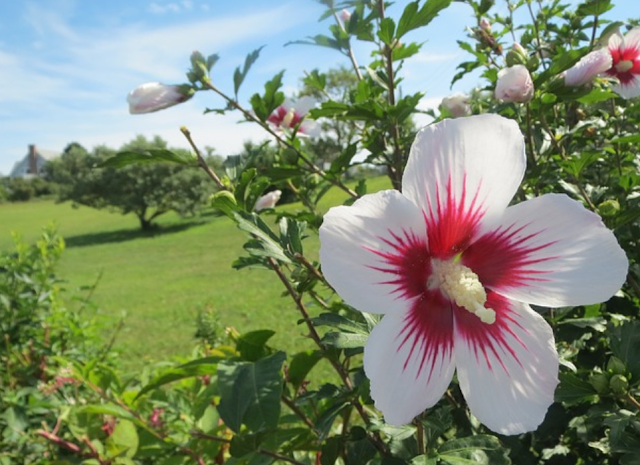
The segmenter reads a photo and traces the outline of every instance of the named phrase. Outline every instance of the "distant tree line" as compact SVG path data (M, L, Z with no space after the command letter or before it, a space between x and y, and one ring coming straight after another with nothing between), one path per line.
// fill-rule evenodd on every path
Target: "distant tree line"
M142 229L149 229L153 227L155 219L171 210L182 216L193 215L206 204L209 195L216 189L204 172L195 167L165 163L157 163L127 166L118 168L99 166L106 160L123 151L143 152L158 149L168 149L168 143L156 135L151 141L140 135L116 150L105 146L97 146L90 152L79 144L73 142L67 146L60 157L48 163L45 168L47 179L56 185L57 200L61 202L70 201L77 205L83 205L99 209L106 209L136 216ZM220 168L223 162L222 157L210 155L208 161L212 166ZM188 150L172 148L173 153L189 154Z

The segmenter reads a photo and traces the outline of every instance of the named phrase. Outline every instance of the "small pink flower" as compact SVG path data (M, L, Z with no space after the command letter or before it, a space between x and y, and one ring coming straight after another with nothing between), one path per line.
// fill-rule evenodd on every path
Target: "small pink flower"
M351 18L351 14L348 10L344 9L340 12L340 19L344 22L348 22Z
M266 209L274 208L281 196L282 192L279 190L274 190L262 196L258 199L254 208L256 212Z
M488 33L492 32L491 31L491 24L486 18L482 18L480 22L480 28Z
M157 111L182 103L190 99L193 95L193 91L189 86L169 85L165 85L158 82L144 83L131 91L127 97L130 114L143 114Z
M152 428L157 429L162 429L164 425L164 420L163 422L162 416L165 411L165 409L161 408L154 408L149 418L149 424Z
M460 117L467 116L471 115L471 109L469 105L469 97L459 93L457 93L446 97L442 99L440 106L441 110L445 110L448 114L455 118Z
M297 128L297 133L306 136L315 137L320 134L320 126L313 120L305 118L310 109L314 108L316 101L312 97L304 96L297 100L295 103L288 99L281 105L268 117L267 121L275 128L281 131L291 131Z
M609 42L607 47L612 59L612 65L610 69L606 71L606 74L617 79L619 84L612 86L613 90L621 96L626 99L632 98L640 96L640 27L636 27L630 31L623 37L618 34L614 34L610 37Z
M534 85L530 73L524 65L515 65L511 67L505 68L499 71L497 84L495 90L495 97L506 102L512 102L525 103L532 99L534 91Z
M612 64L612 58L607 48L597 50L586 55L575 65L565 72L565 85L570 86L580 86L589 82L597 76L611 68Z

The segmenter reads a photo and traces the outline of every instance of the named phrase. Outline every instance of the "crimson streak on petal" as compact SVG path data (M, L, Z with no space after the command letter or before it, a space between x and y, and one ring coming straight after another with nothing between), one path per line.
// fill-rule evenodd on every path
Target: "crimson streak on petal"
M429 211L425 213L430 252L433 257L444 260L449 259L461 252L467 247L484 213L484 209L478 198L481 186L478 186L472 198L468 199L466 175L465 175L461 194L458 200L453 190L451 177L447 183L445 200L441 199L440 186L436 186L436 212L433 211L431 199L427 199Z
M380 257L383 265L379 267L369 266L371 268L393 276L390 280L377 283L392 286L391 293L399 294L397 298L411 299L423 294L431 271L430 259L425 238L417 236L414 231L407 231L403 229L401 235L397 234L390 230L388 231L390 238L379 237L380 241L392 248L391 253L364 247L369 251Z
M482 284L487 288L498 290L502 288L510 288L524 286L532 282L543 282L547 280L543 275L549 271L536 270L534 266L556 258L556 256L540 256L540 252L556 243L552 241L539 244L534 243L535 239L539 232L521 234L528 225L516 228L514 224L485 234L472 243L462 255L462 262L477 273Z
M518 321L518 317L511 308L509 300L490 290L487 296L486 307L491 308L496 312L496 321L489 325L481 322L477 316L464 309L455 306L454 313L456 328L462 340L456 343L467 343L475 355L478 363L484 362L487 368L492 371L495 369L491 361L493 355L503 369L508 374L503 357L510 356L522 367L522 363L518 358L516 351L507 342L506 336L509 335L526 350L529 350L513 330L514 326L523 331L528 332Z

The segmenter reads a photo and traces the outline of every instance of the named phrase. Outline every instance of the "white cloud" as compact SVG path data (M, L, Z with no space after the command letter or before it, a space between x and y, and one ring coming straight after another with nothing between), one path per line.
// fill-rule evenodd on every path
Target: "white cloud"
M178 13L181 9L179 5L174 3L171 3L163 5L153 2L148 6L148 11L154 14L164 14L169 12Z

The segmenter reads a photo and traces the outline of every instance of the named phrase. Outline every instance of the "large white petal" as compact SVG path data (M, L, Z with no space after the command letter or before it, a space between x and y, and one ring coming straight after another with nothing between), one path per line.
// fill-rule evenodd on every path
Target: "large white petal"
M413 300L425 290L430 265L427 254L425 224L422 212L409 200L393 189L362 197L351 206L332 207L325 216L320 231L320 259L324 276L346 303L361 311L376 313L385 313L393 311L405 311Z
M483 285L507 297L529 303L552 307L591 304L607 300L620 289L626 277L629 262L612 232L605 227L599 216L587 210L578 202L563 194L548 194L508 208L499 222L485 226L487 231L463 253L463 263L477 273Z
M506 208L516 191L522 179L526 165L523 137L516 122L496 115L486 114L466 118L448 119L423 129L418 134L412 146L402 183L403 193L415 203L423 208L433 224L456 229L445 232L442 247L435 243L430 244L435 256L441 255L439 249L460 245L475 227L482 216L496 214Z
M487 301L487 307L492 306L496 311L498 319L491 325L482 324L477 317L466 311L456 312L455 319L454 347L459 385L473 415L488 428L500 434L513 435L535 430L545 417L548 407L552 404L557 383L558 357L551 328L542 317L529 308L526 304L505 299L493 293Z
M387 314L373 330L365 347L364 358L365 373L370 380L371 394L377 408L384 414L386 422L393 425L400 425L408 423L421 412L437 403L449 385L454 372L453 351L453 324L451 311L443 300L434 295L434 301L416 301L417 307L403 314Z

